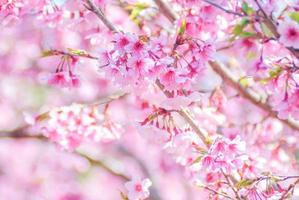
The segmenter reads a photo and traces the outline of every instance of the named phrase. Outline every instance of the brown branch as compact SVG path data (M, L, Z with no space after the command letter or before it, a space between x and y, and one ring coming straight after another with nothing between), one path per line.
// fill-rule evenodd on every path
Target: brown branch
M294 189L297 184L299 184L299 179L298 179L292 184L291 184L283 194L279 200L283 200L287 199L289 193L294 190Z
M222 79L228 83L235 89L245 98L251 101L252 103L260 108L270 114L270 116L278 119L284 123L284 124L293 129L297 131L299 131L299 125L295 120L291 119L282 119L278 118L278 114L277 112L272 110L271 106L266 103L261 101L261 97L256 93L252 90L245 88L239 84L238 80L234 77L232 75L229 70L223 67L217 63L215 62L210 62L210 65L214 71L222 77ZM276 37L279 37L279 34L278 34L275 26L269 17L267 16L265 12L262 12L265 16L268 28L271 30ZM290 49L297 58L299 58L299 52L291 48L292 49ZM212 3L208 0L204 0L205 2L210 3ZM169 13L171 11L165 11L165 13ZM261 10L262 9L259 4L258 2L258 4ZM169 6L165 7L169 9ZM215 4L214 2L212 5Z
M209 143L207 138L200 128L197 125L193 118L185 109L182 109L177 112L180 114L180 115L191 127L200 138L203 143L204 143L206 147L209 147ZM177 18L174 12L173 13L169 5L167 4L162 0L155 0L155 2L159 7L159 8L164 15L172 22L174 22L176 19ZM164 86L161 84L159 80L156 80L156 84L167 97L171 97L171 94L167 91L164 90Z
M48 138L40 134L31 135L27 133L26 129L30 126L27 125L22 127L21 127L12 131L0 131L0 138L26 139L36 139L44 142L48 142ZM103 169L109 173L120 178L125 181L127 181L131 179L125 175L120 173L113 169L103 162L104 161L94 159L87 155L80 152L72 152L75 154L88 160L91 164L99 167ZM119 92L114 94L113 94L95 103L89 104L84 104L87 106L97 106L110 103L113 101L121 99L128 95L128 93ZM44 113L40 115L44 115L46 113Z
M191 127L200 138L203 143L204 143L206 147L210 147L208 146L210 145L208 140L204 133L202 131L198 126L194 120L192 116L190 116L190 114L184 109L179 110L178 112L183 118Z
M118 100L120 100L128 96L129 94L130 93L119 91L121 92L117 92L109 96L104 98L99 101L88 104L83 104L86 106L98 106L111 103L112 102Z
M283 120L285 119L279 119L277 112L272 110L271 106L264 102L262 102L260 96L253 91L240 85L237 79L233 77L229 71L217 63L215 62L209 62L214 71L217 73L235 89L245 98L249 100L254 104L263 110L270 114L270 116L274 117L280 120L285 124L291 128L298 131L299 130L299 126L297 122L291 119ZM202 132L197 126L194 121L189 114L184 111L179 111L180 115L187 121L194 130L200 137L206 146L209 146L206 138ZM160 0L154 0L159 5L161 10L164 15L168 17L171 21L175 21L176 18L175 15L169 14L173 12L172 11L169 6L164 1ZM117 31L114 27L109 21L105 16L99 8L100 15L98 15L96 10L91 10L105 23L108 28L111 26L114 31ZM164 93L169 98L169 94L165 91L163 85L159 81L155 81L158 86ZM91 2L91 5L94 5L91 0L87 0L87 2ZM108 25L103 21L109 22Z
M117 177L118 177L124 181L129 181L130 179L129 177L119 172L118 172L107 165L107 164L100 160L95 159L83 153L77 151L73 153L77 155L80 157L84 158L89 161L90 164L97 166L103 169L109 173Z
M272 117L276 118L283 122L284 124L293 129L297 131L299 131L299 125L295 120L289 119L282 119L278 118L278 114L277 112L272 110L271 106L267 104L268 103L262 101L261 96L252 90L253 89L243 87L238 81L238 79L232 75L230 71L226 68L215 62L210 61L209 63L212 68L216 73L220 75L222 79L226 82L232 87L239 92L241 96L247 99L252 102L252 103L266 112Z
M208 142L205 136L202 131L198 128L196 124L190 115L184 110L180 110L178 113L185 119L185 121L189 123L189 124L193 129L199 136L200 138L207 147L209 146ZM113 25L111 24L102 11L99 9L97 10L101 11L100 14L98 14L99 12L95 9L89 9L93 12L98 16L100 20L102 20L106 25L108 28L113 27L113 31L115 31L117 32ZM168 13L169 17L171 11L167 5L162 1L156 0L158 1L154 1L163 7L162 10ZM165 92L164 87L157 79L156 83L158 86L167 97L170 97L170 95L166 90ZM89 5L95 7L95 6L91 0L86 0L87 2L88 3L92 5ZM171 21L175 20L175 16L170 17ZM109 22L108 24L104 22L104 21Z
M182 109L178 111L178 113L191 127L200 138L207 148L208 146L209 148L209 143L205 135L201 130L196 124L196 123L192 117L190 115L185 109ZM169 98L171 98L171 94L168 91L164 90L164 86L161 84L159 80L156 80L156 84L165 95L166 96Z
M125 148L126 147L120 146L119 148L120 152L131 158L135 160L140 167L145 176L149 178L152 182L155 182L154 179L146 165L136 156ZM159 194L158 190L155 185L154 183L150 188L150 193L153 200L161 200L161 198Z
M101 9L101 8L95 5L93 1L94 0L86 0L84 1L88 4L85 7L89 10L97 15L109 30L113 32L117 32L117 30L113 24L107 19L104 13Z
M179 18L178 17L176 14L176 13L173 12L170 7L166 2L163 2L166 0L154 0L154 1L157 5L162 14L169 19L169 21L173 22L174 21Z
M201 0L204 1L206 3L211 5L229 14L231 14L241 17L247 16L241 13L236 12L231 10L229 10L221 6L216 3L213 2L209 0Z
M227 182L227 183L234 193L236 198L236 199L241 200L241 199L240 195L239 195L237 190L235 188L232 182L231 181L230 177L221 170L221 171Z
M228 199L234 200L235 199L226 194L221 192L219 192L207 186L203 186L202 188L203 188L210 191L215 195L223 196L224 197Z
M10 132L8 131L4 132L0 132L0 139L6 139L4 138L11 139L19 140L28 139L35 139L44 142L49 142L45 136L41 135L30 135L27 133L26 132L26 128L28 127L22 127ZM127 181L131 179L127 176L119 172L118 172L107 165L107 164L100 160L95 159L87 155L80 152L74 152L72 153L79 156L79 157L87 159L90 163L92 165L97 166L103 169L109 173L115 176L120 178L125 181Z

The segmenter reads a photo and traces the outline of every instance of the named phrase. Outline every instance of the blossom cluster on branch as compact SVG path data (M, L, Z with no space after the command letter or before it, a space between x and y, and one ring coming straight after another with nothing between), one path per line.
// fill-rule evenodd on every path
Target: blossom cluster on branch
M66 166L49 159L49 166L33 167L32 177L17 177L26 187L18 196L0 188L0 195L7 199L56 199L60 200L113 199L135 200L190 199L282 200L299 198L299 158L299 1L278 0L111 0L0 0L0 63L0 107L5 111L0 116L0 135L13 141L0 140L0 152L14 153L7 145L11 143L31 149L21 153L31 158L39 145L49 141L44 148L52 148L51 143L55 144L53 156L59 155L71 164ZM53 176L65 175L66 182L79 192L72 192L65 186L58 191L47 191L44 181L46 172L57 169ZM10 170L0 157L0 183L7 181L7 187L14 187L14 168ZM109 192L101 195L94 187L98 184L104 187L105 180L109 181ZM97 165L106 175L92 169ZM98 180L90 180L89 175L100 176ZM32 139L29 145L18 140ZM14 164L16 157L7 159ZM54 183L56 177L47 177ZM29 168L23 171L30 175Z

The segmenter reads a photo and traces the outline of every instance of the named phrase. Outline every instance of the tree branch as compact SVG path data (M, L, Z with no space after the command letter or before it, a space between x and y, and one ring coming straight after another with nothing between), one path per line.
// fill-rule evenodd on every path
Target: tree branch
M289 197L289 193L293 191L296 185L299 184L299 179L297 179L294 183L289 186L279 200L284 200L288 198Z
M209 0L201 0L205 2L206 2L206 3L211 5L229 14L231 14L241 17L247 16L241 13L236 12L231 10L229 10L225 8L224 8L216 3L213 2Z
M209 63L212 68L217 74L221 76L221 78L236 90L239 92L242 97L247 99L253 103L255 105L260 108L264 111L270 114L270 116L278 119L284 123L284 124L293 129L297 131L299 131L299 125L295 120L289 119L282 119L278 118L278 114L277 112L272 110L272 107L265 102L262 101L260 95L255 92L249 88L246 88L241 85L238 81L238 79L231 74L230 71L216 62L214 62L210 61Z
M152 182L156 182L155 181L149 170L145 164L137 157L132 153L122 146L119 147L120 152L134 159L140 167L145 176L149 178ZM159 194L158 190L155 185L154 183L150 188L150 192L152 199L157 200L161 200L161 198Z
M221 192L219 192L207 186L203 186L202 188L203 188L210 191L215 195L223 196L224 197L228 199L234 200L235 199L226 194Z
M6 138L11 139L21 140L24 139L35 139L44 142L48 142L47 138L45 136L41 135L30 135L25 131L27 127L22 127L10 132L9 131L5 132L0 132L0 139ZM127 181L131 179L127 176L121 173L116 171L110 167L105 163L103 161L94 159L87 155L77 151L72 153L79 156L79 157L87 159L90 163L92 165L97 166L103 169L109 173L115 176L120 178L125 181Z
M170 8L168 4L163 1L165 0L154 0L154 1L157 5L162 14L169 19L169 21L173 22L174 21L177 19L178 19L178 17Z
M237 190L235 188L232 182L231 181L230 177L221 170L221 171L227 182L227 183L234 193L236 198L236 199L241 200L241 199L240 195L239 195Z
M180 110L178 110L178 113L191 127L200 138L203 143L204 143L206 147L209 147L209 143L205 135L202 131L196 124L194 120L187 111L183 108ZM164 86L161 84L159 80L156 80L156 84L164 94L166 97L171 98L171 94L167 91L164 90Z
M198 126L194 120L190 115L185 109L182 109L178 111L178 112L183 118L191 127L200 138L203 143L204 143L206 147L210 147L208 146L210 145L208 140L204 133L202 131Z
M215 62L211 62L209 63L213 70L222 77L222 79L228 83L241 94L241 96L251 101L252 103L260 108L270 114L270 116L278 119L284 123L284 124L293 129L297 131L299 131L299 125L296 121L291 119L286 119L288 120L278 118L278 114L277 112L272 110L271 106L266 103L261 101L261 97L256 93L252 90L245 88L239 84L238 80L234 77L232 75L229 71L229 70L223 67L219 64ZM269 27L268 28L272 30L274 34L275 35L279 37L279 34L278 34L275 26L271 20L267 17L265 16L266 19L268 19L268 23L273 25L268 25ZM202 0L215 6L214 3L213 3L208 0ZM294 55L298 55L298 59L299 57L299 52L295 50ZM165 13L167 13L171 12L170 9L169 11L165 11ZM169 6L165 7L169 9ZM266 15L265 12L264 15ZM259 3L258 4L260 7Z
M110 31L115 32L117 32L117 30L113 24L107 19L104 13L101 9L101 8L95 5L93 1L94 0L86 0L84 1L88 4L85 7L89 10L97 15Z
M99 167L103 169L109 173L117 177L118 177L124 181L129 181L130 179L129 177L113 169L103 162L104 161L94 159L87 155L83 153L77 151L73 153L77 155L80 157L87 159L90 163L91 164Z
M183 109L178 112L193 129L199 136L203 143L208 147L209 145L207 140L205 136L202 131L198 128L191 116L184 110ZM91 9L91 11L95 13L99 18L101 20L105 23L108 28L113 27L112 29L117 32L113 25L112 25L100 9L99 7L100 14L98 14L99 12L95 9ZM169 93L166 91L164 91L164 87L157 79L156 83L158 86L167 97L170 97ZM170 10L163 1L158 1L160 4L164 6L163 8L165 12L170 12ZM91 6L95 7L95 6L91 0L85 0L91 4ZM174 16L170 18L173 20L175 19ZM108 24L103 21L109 22Z

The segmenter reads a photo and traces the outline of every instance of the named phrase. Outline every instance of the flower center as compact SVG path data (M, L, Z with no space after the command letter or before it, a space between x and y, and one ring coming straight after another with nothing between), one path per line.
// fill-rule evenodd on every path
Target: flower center
M141 192L142 191L142 187L141 184L137 184L135 185L135 189L137 192Z
M121 46L127 46L125 45L129 44L129 42L127 38L121 38L120 43Z
M288 30L288 37L293 38L297 37L298 36L298 32L293 28L292 28Z
M134 46L134 50L138 51L142 50L143 46L143 44L139 41L135 43Z

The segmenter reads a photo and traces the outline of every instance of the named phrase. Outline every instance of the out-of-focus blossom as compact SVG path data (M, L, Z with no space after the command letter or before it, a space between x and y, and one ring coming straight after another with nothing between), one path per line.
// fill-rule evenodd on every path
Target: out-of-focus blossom
M128 191L128 196L129 200L142 200L148 198L150 194L149 189L149 188L152 184L152 183L148 178L144 179L132 178L134 179L130 181L125 183L125 186Z

